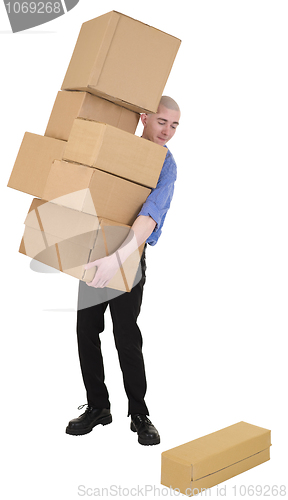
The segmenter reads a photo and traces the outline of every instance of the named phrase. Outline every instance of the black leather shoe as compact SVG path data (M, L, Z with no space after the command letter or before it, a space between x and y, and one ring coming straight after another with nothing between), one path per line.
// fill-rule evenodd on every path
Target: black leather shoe
M87 405L87 408L84 413L77 418L71 420L66 428L66 433L72 435L83 435L91 432L94 427L99 424L106 425L112 422L112 417L109 409L97 409ZM78 407L78 409L82 409L85 405L83 405Z
M158 431L147 417L148 416L140 414L136 414L131 416L131 423L130 428L133 432L137 432L138 436L138 442L143 445L155 445L160 443L160 437Z

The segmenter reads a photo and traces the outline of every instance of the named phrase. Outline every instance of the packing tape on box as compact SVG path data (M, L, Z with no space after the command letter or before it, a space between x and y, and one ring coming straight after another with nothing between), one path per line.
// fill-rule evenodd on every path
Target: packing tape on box
M59 269L62 273L63 271L63 270L61 262L60 253L59 248L57 243L56 242L55 246L57 258L58 259Z

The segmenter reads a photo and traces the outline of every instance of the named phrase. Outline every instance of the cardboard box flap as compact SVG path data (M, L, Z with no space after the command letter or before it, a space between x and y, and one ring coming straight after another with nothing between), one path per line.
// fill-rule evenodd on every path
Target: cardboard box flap
M95 216L81 212L55 204L52 202L43 202L43 200L34 199L31 206L25 221L25 226L40 230L47 236L47 241L49 241L48 236L49 235L54 237L53 244L57 242L81 235L86 235L86 243L87 241L87 235L90 235L89 247L92 248L95 241L96 232L99 228L99 219Z
M93 19L83 23L80 30L64 79L61 89L70 90L73 88L73 84L75 77L82 85L85 80L89 81L91 74L91 70L98 59L101 47L101 44L106 32L107 26L107 21L111 13L107 13L97 18L97 30L89 28L93 25ZM89 46L89 50L85 49Z
M181 461L191 466L191 480L194 481L217 472L221 470L248 458L268 448L271 444L271 438L270 431L244 422L240 422L233 425L174 448L163 453L177 462Z
M97 58L97 62L95 65L94 70L91 75L91 86L97 85L100 75L104 66L107 55L114 35L116 30L117 25L119 21L119 15L114 10L107 14L110 16L108 22L108 23Z

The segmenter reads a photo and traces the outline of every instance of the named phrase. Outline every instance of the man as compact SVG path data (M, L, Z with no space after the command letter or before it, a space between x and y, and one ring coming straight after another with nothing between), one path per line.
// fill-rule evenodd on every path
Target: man
M78 435L88 434L98 424L105 425L112 422L109 396L104 380L104 371L99 334L104 331L104 314L108 304L111 313L115 343L123 376L124 387L128 398L128 416L131 415L131 430L138 433L138 443L145 445L153 445L161 443L159 433L148 418L149 412L144 399L146 392L146 380L144 362L142 352L142 337L137 322L141 307L146 268L145 259L146 244L155 245L160 237L164 221L172 199L177 168L173 157L168 149L156 188L152 190L131 228L130 234L118 250L109 256L87 264L86 269L97 267L94 279L88 285L80 280L79 287L77 322L77 333L79 356L83 379L87 395L87 409L81 416L70 421L66 429L67 434ZM180 111L176 102L169 97L163 95L156 114L142 114L141 119L143 126L143 138L164 146L173 136L179 124ZM142 276L129 293L111 292L106 286L129 255L146 241L141 261Z

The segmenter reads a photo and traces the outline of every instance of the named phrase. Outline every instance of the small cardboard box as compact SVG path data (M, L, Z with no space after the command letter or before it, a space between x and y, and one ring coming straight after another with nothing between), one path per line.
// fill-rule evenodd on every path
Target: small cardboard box
M61 160L66 146L66 142L61 140L56 139L26 132L22 141L13 169L7 186L16 189L37 197L42 198L44 189L50 170L52 164L55 159Z
M179 39L120 13L113 11L83 23L62 86L62 90L84 90L105 98L137 112L156 112L164 88L181 42Z
M118 222L123 224L132 225L151 190L147 188L110 174L97 169L74 163L56 160L52 165L43 193L43 199L49 201L80 211Z
M45 136L53 137L59 139L67 141L71 130L74 119L79 117L100 122L104 122L133 134L135 133L139 120L140 115L123 107L101 98L86 92L76 91L60 91L57 95L50 117L45 133Z
M149 188L155 188L167 153L167 148L109 125L88 120L77 118L74 121L68 141L64 152L63 159L71 162L75 162L99 169L114 175L121 177Z
M42 200L34 199L31 205L25 221L25 231L20 245L19 252L85 282L91 282L97 269L84 270L84 265L95 260L106 256L116 251L130 233L130 226L124 225L64 207ZM129 292L133 286L144 245L130 255L106 287Z
M175 489L179 489L181 493L191 496L198 494L202 491L218 484L270 459L271 434L269 430L243 422L239 422L226 428L166 451L162 453L161 484Z

